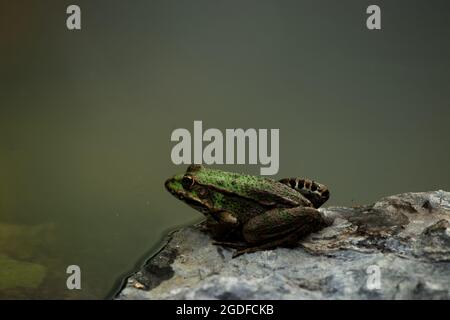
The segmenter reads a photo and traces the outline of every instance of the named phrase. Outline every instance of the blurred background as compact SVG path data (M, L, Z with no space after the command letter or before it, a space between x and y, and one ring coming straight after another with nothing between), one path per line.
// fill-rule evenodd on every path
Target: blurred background
M203 120L203 128L280 128L280 172L275 178L306 176L330 186L331 198L326 205L355 205L373 202L383 196L402 192L450 189L450 125L450 18L450 5L445 1L375 1L382 9L382 31L369 31L366 27L366 9L373 1L226 0L158 1L0 1L0 299L27 298L97 299L110 297L122 279L155 250L168 229L199 220L200 214L175 199L164 190L163 183L166 178L187 168L172 165L170 133L177 128L193 129L193 120ZM69 31L66 27L66 7L75 3L82 9L82 31ZM82 290L69 291L66 287L66 267L72 264L80 265L82 273ZM221 169L258 174L260 166L228 166Z

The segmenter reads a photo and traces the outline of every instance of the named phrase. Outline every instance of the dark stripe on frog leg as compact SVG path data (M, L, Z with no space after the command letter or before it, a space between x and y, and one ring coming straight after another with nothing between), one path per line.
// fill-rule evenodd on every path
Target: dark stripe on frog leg
M310 189L312 185L312 181L308 179L300 178L285 178L280 180L279 181L279 182L288 186L297 191L303 190L305 189L310 190Z
M312 203L315 208L318 208L329 199L329 191L327 187L321 184L309 179L303 178L285 178L278 181L284 184L299 192Z

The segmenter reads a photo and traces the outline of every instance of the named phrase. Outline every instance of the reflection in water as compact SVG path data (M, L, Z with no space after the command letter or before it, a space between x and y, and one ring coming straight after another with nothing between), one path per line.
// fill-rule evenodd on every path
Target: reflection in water
M3 292L3 297L9 297L8 291L24 289L27 294L29 290L39 288L47 272L47 270L45 266L39 264L16 260L4 255L0 255L0 292Z
M65 287L67 275L66 270L67 266L62 258L61 252L55 252L54 247L58 240L56 236L56 228L55 224L27 225L20 225L0 223L0 299L50 299L59 298L63 299L92 298L98 298L104 296L104 290L97 290L88 284L80 291L70 291Z
M34 226L0 223L0 298L50 298L56 294L55 290L51 289L50 295L46 297L41 294L48 290L48 286L63 275L58 275L56 271L61 268L61 262L49 256L47 248L55 241L54 234L55 226L51 224L36 225Z

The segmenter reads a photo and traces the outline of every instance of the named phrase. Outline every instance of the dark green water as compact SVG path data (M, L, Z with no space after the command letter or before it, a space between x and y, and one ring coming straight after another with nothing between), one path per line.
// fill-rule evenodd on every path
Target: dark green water
M328 1L77 1L82 9L82 31L68 32L65 27L67 1L1 1L0 10L0 298L105 298L114 290L123 275L129 272L155 248L167 230L196 220L200 215L172 197L162 188L165 178L186 168L172 165L170 134L176 128L192 128L193 120L203 120L203 128L280 128L280 173L275 177L306 176L327 184L331 190L330 205L368 203L388 194L450 188L450 125L450 56L448 6L444 1L381 1L383 30L370 33L365 27L365 9L370 3L366 1ZM73 264L80 265L82 273L82 290L69 291L66 287L66 267ZM224 169L257 174L260 166L223 166Z

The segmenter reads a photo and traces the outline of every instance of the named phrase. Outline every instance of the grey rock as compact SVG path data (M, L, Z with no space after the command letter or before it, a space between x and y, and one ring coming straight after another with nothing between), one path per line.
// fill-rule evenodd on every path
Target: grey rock
M443 191L407 193L384 198L374 204L357 207L331 207L320 209L323 215L333 221L332 225L301 240L297 248L281 248L242 255L232 260L232 250L213 245L202 224L186 227L170 234L164 247L137 272L128 278L124 286L114 298L119 299L450 299L450 193Z

